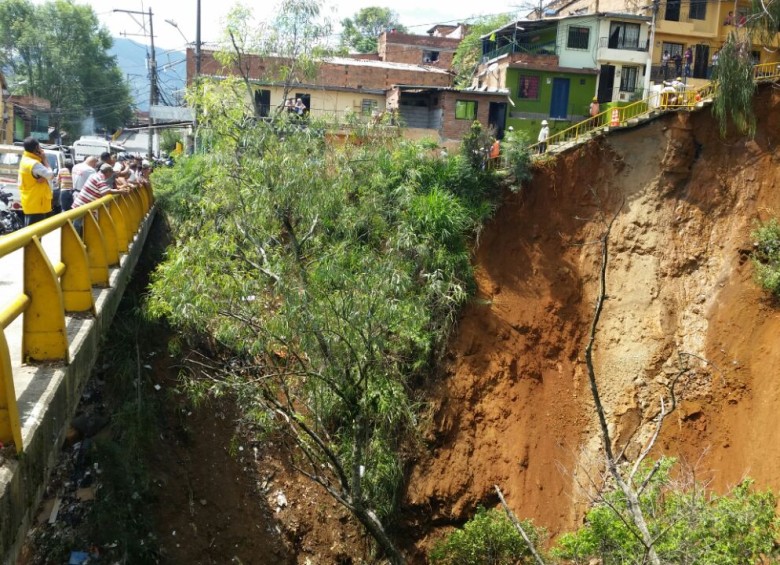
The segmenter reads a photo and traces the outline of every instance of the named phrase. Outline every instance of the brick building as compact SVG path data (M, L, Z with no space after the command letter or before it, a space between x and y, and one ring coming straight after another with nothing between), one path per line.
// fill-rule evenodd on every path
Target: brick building
M451 66L454 54L461 40L461 37L453 37L429 35L416 35L391 31L381 34L378 41L378 53L380 61L395 62L419 65L431 65L448 70ZM431 32L438 29L439 26L432 28Z
M384 35L379 58L333 57L324 59L312 79L288 86L286 94L284 85L268 80L283 61L251 55L245 56L244 65L254 89L254 103L262 116L268 116L286 103L285 98L302 101L312 116L334 116L340 119L348 114L358 114L368 117L390 110L398 110L405 123L410 116L415 125L407 124L409 128L423 130L444 140L460 139L475 118L485 127L493 126L499 132L503 131L506 116L507 94L494 88L488 92L462 91L451 88L453 76L444 64L452 59L442 49L454 49L461 40L452 38L389 33ZM214 58L214 52L203 50L201 60L201 75L217 78L238 74L234 69L226 68ZM440 49L437 64L428 64L382 60L382 56L420 60L428 48ZM187 49L187 73L189 83L195 75L194 50Z

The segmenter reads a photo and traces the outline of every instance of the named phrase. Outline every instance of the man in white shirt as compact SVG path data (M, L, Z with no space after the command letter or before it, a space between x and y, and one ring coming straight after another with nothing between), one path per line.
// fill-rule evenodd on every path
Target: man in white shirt
M74 166L72 172L74 196L76 192L81 190L89 177L96 172L96 166L99 160L94 156L90 156L84 161Z

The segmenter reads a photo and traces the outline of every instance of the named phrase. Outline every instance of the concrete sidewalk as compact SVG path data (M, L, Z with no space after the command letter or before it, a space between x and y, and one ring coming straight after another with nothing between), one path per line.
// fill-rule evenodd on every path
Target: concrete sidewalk
M21 458L2 461L0 465L0 557L3 563L14 563L62 443L67 426L77 407L83 387L89 376L97 356L101 339L106 334L142 251L157 209L152 207L130 247L129 253L121 257L120 266L110 269L110 288L92 289L98 317L65 317L71 361L66 367L50 364L22 365L21 354L22 322L19 318L6 329L6 337L11 354L15 388L22 426L24 453ZM23 256L20 250L0 260L0 309L4 307L22 292L22 274ZM55 264L59 262L59 229L55 233L47 235L42 242L51 262Z

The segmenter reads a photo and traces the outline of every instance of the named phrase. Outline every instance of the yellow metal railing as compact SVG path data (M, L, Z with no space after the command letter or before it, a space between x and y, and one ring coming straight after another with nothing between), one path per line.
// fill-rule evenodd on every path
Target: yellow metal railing
M609 109L593 117L582 121L566 129L549 136L545 144L538 142L529 146L530 153L544 153L552 146L558 146L568 143L575 144L584 139L589 139L592 133L601 130L607 126L618 127L627 125L629 120L636 119L649 114L653 111L660 111L696 108L699 103L705 100L713 98L717 92L717 82L713 81L697 88L677 90L673 92L663 92L622 107ZM755 82L777 80L780 76L780 62L773 62L754 65L754 78Z
M0 442L7 445L13 442L18 452L23 450L22 429L15 391L10 353L4 330L19 317L23 317L22 362L69 362L69 346L65 319L66 313L85 313L95 316L92 286L109 287L109 268L119 264L121 256L127 252L153 203L152 189L143 187L128 193L108 196L73 210L52 217L0 238L0 258L18 250L23 250L23 291L0 311L0 418ZM41 244L41 237L60 229L60 262L53 265ZM78 233L73 222L79 218L83 221L83 237Z

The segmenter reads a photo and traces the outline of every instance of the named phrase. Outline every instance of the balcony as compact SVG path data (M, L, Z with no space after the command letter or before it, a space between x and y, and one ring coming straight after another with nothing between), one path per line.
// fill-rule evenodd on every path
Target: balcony
M553 56L557 55L557 48L555 40L544 43L513 43L499 48L483 54L481 62L484 63L491 60L506 54L513 54L517 53L529 55L549 55Z
M599 38L599 47L597 57L599 61L605 62L625 64L643 65L646 63L648 55L648 46L647 41L625 40L623 38L605 37Z
M647 40L643 43L636 40L628 40L624 38L601 37L599 41L599 49L603 48L621 50L626 50L644 52L648 52L648 44Z

